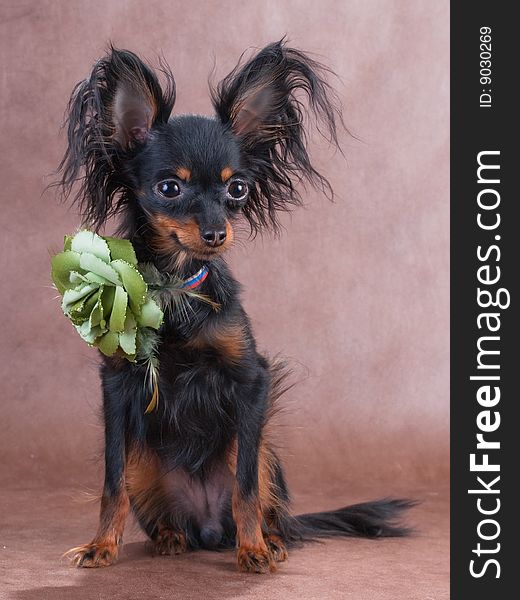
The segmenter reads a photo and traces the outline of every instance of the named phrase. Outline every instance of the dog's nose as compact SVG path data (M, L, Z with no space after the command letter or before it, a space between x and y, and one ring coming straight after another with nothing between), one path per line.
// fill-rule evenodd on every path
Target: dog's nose
M201 236L205 243L209 246L216 247L221 246L225 242L227 235L225 229L218 228L220 229L206 229L201 232Z

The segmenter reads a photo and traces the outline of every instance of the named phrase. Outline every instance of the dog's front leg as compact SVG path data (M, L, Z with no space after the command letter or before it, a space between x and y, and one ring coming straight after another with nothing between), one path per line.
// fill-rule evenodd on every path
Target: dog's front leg
M244 391L243 401L238 404L238 426L236 456L235 482L232 499L232 509L237 531L237 556L238 566L241 571L249 572L264 573L274 570L275 566L264 539L262 528L263 517L260 499L259 480L259 462L262 427L264 423L268 385L267 376L261 375L252 387Z
M119 548L121 544L125 521L129 511L129 500L125 483L125 430L124 399L116 393L108 393L105 389L104 396L105 445L105 479L103 492L101 500L100 519L97 533L91 543L71 549L67 554L71 556L74 563L79 567L94 567L109 566L117 559Z

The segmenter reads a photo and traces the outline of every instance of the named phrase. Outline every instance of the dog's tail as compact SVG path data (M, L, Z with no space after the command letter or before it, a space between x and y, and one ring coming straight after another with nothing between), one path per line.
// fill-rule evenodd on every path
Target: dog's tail
M414 500L385 498L379 500L348 506L331 511L306 514L295 516L289 516L279 523L282 537L289 542L295 543L315 540L321 538L341 536L346 537L363 537L367 538L390 537L402 537L410 534L412 530L401 524L401 516L404 511L416 505Z

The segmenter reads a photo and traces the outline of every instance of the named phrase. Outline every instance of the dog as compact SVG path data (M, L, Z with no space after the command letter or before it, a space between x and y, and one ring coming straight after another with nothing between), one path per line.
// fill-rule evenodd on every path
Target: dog
M80 567L106 567L117 560L127 516L131 510L159 555L174 555L198 548L215 549L236 547L238 569L245 572L268 573L288 557L287 549L302 542L328 536L402 536L408 532L398 521L409 500L383 499L326 512L294 516L289 509L289 495L281 462L275 451L268 427L277 400L287 386L283 363L268 360L258 352L249 320L240 302L240 287L222 257L232 245L237 225L245 222L253 233L279 229L279 214L302 202L297 186L305 180L328 195L333 191L327 179L314 167L308 154L306 123L309 116L332 145L338 147L338 127L344 125L336 95L327 80L330 70L282 40L264 47L248 60L243 59L210 93L216 116L172 115L175 99L175 82L168 65L161 59L162 85L156 72L133 53L112 47L94 66L89 78L77 84L70 98L66 123L68 145L60 166L60 185L66 198L80 182L74 200L78 202L85 224L98 232L114 214L120 218L119 234L131 240L141 263L152 263L159 272L176 275L213 302L189 298L189 312L167 311L160 333L159 403L154 411L145 411L149 400L143 367L117 357L103 357L101 372L105 434L105 476L98 531L91 542L70 550L73 562Z

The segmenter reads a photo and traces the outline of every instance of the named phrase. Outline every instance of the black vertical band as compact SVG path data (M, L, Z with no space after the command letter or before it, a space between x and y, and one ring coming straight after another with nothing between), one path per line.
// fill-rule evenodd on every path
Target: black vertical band
M520 153L515 142L520 134L518 118L518 92L520 27L513 15L512 2L458 1L451 5L451 204L452 210L451 233L451 328L451 442L452 494L451 597L459 600L500 599L515 595L515 579L520 573L517 561L516 533L518 528L514 511L520 504L514 487L520 473L520 422L517 418L520 399L520 357L518 315L520 264L520 179Z

